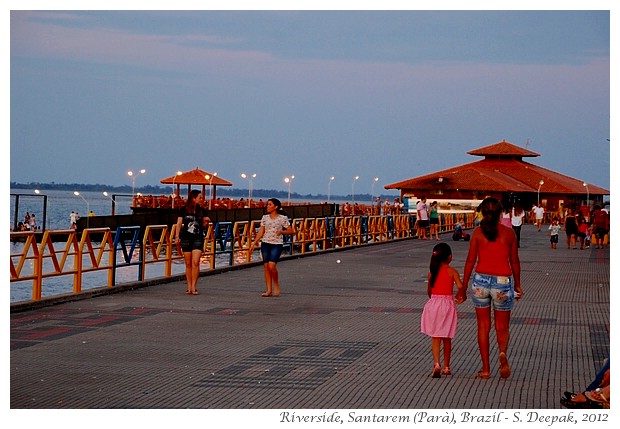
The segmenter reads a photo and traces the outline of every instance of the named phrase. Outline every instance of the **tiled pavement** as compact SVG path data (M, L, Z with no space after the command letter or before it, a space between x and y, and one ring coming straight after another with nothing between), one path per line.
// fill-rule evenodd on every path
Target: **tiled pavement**
M433 242L411 239L304 257L285 258L279 265L283 295L277 298L262 298L263 280L261 265L200 277L198 297L185 295L183 280L11 314L10 408L177 408L293 410L306 409L558 409L563 390L580 390L588 384L610 349L610 249L551 249L546 234L526 224L520 249L524 294L513 310L509 356L513 371L509 380L499 378L496 347L492 338L492 379L475 379L479 364L474 310L470 300L458 307L459 325L453 344L452 376L431 379L432 360L429 338L419 332L420 311L427 299L425 280ZM454 254L453 265L462 273L468 243L450 241Z

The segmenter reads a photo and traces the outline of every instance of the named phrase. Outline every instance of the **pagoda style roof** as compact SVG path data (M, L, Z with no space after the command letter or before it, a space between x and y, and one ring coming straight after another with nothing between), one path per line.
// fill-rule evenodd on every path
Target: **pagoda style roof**
M538 157L540 154L519 147L503 140L503 141L498 143L474 150L467 152L469 154L478 156L497 157Z
M583 181L553 171L521 160L521 157L534 157L538 154L503 141L499 143L469 152L468 154L486 156L483 160L470 163L425 175L386 185L384 189L417 190L424 190L441 188L463 191L475 191L483 193L490 190L501 192L538 192L540 181L544 181L543 189L546 194L584 194L585 189ZM608 195L609 190L587 183L589 194Z

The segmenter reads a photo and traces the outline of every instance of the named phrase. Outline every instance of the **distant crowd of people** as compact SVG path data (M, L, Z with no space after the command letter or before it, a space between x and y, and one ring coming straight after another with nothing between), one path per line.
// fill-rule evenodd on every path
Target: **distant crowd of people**
M150 195L137 195L133 197L133 207L151 208L178 209L184 207L187 203L187 199L177 195L162 195L158 196ZM261 199L257 200L252 199L250 200L242 198L238 200L227 198L219 198L211 200L202 198L199 205L206 209L212 209L216 210L227 209L252 208L262 208L266 206L266 202Z
M527 222L536 226L539 233L543 228L543 223L549 223L547 230L550 240L551 248L556 249L559 242L560 231L566 232L566 249L588 249L594 236L597 248L603 248L605 239L610 230L610 214L598 204L593 206L573 204L559 206L548 211L541 203L534 204L527 213L520 204L516 203L510 207L504 208L502 216L501 223L507 226L512 227L516 234L517 240L517 247L520 247L520 234L522 225ZM480 214L476 213L476 221Z
M25 216L23 221L18 222L17 226L16 231L36 231L40 229L40 226L37 225L37 221L35 213L30 214L29 212L26 212Z
M383 202L381 197L377 197L373 204L351 203L347 202L341 205L340 214L344 216L367 215L393 215L403 213L404 205L399 198L394 198L392 203L387 197ZM162 195L158 196L150 195L136 195L133 199L133 207L150 208L180 209L187 204L187 199L180 196ZM203 198L200 203L203 208L215 210L223 210L249 208L265 208L268 203L261 198L257 200L241 198L239 199L223 198L219 198L211 200ZM288 204L283 203L284 207Z

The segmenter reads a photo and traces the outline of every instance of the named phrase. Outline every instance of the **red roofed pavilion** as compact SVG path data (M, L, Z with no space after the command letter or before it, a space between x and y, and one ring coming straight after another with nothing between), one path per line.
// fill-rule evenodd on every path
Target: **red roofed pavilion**
M401 193L401 200L418 199L422 196L426 196L428 200L481 200L488 196L498 198L504 205L519 201L526 210L539 201L549 210L553 210L561 205L582 205L589 199L589 205L598 204L602 206L603 196L610 194L608 190L524 161L524 157L537 157L541 155L505 141L467 152L469 155L484 156L482 160L387 185L384 189L399 189Z
M176 195L180 195L180 185L188 185L187 195L189 195L192 185L202 185L202 193L204 197L206 185L212 188L212 199L216 199L216 192L215 190L217 186L232 186L232 183L217 176L217 173L209 173L197 167L193 170L188 171L160 180L160 183L176 185Z

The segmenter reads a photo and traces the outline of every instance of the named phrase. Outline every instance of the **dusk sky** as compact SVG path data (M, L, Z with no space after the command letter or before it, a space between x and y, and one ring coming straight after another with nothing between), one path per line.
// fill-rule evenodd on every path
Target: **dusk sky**
M131 185L127 170L147 169L146 175L136 178L136 186L155 185L178 170L202 168L234 183L234 187L247 189L249 184L239 175L256 173L254 189L286 190L285 176L295 175L290 189L301 194L325 194L332 175L331 194L339 195L386 192L384 185L482 159L465 153L504 140L542 155L527 161L610 190L610 10L540 10L280 11L128 11L16 10L10 12L10 65L2 68L6 75L10 71L10 181Z

